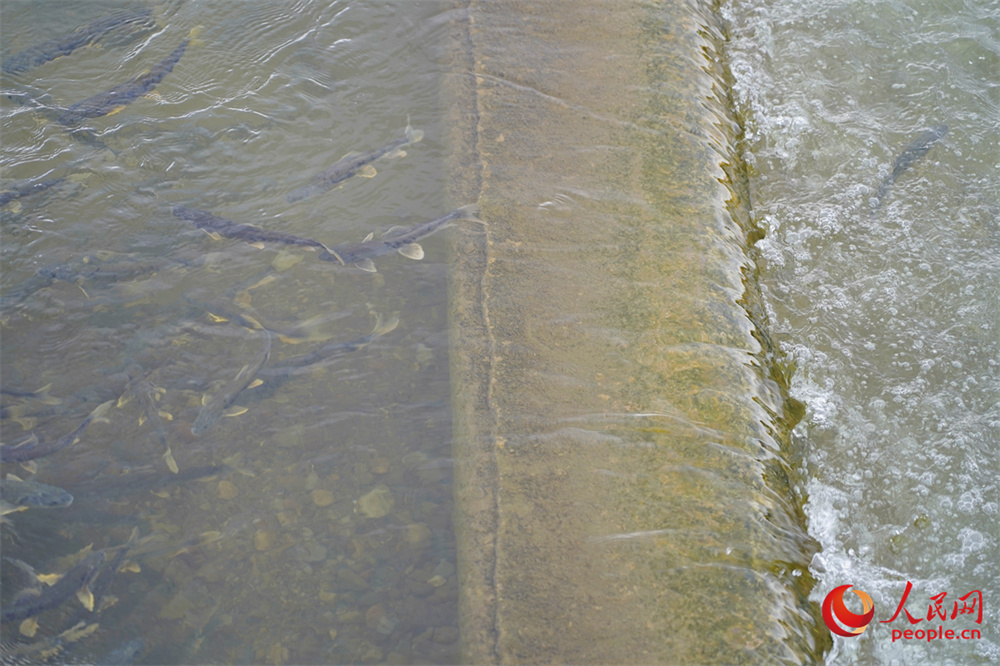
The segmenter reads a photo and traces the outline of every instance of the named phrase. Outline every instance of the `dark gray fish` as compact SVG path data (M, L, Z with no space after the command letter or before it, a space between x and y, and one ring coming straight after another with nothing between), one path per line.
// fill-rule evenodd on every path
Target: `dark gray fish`
M268 359L271 351L271 335L268 331L261 329L264 335L265 343L261 351L253 361L245 365L227 385L204 404L192 426L192 433L196 436L202 434L214 424L227 408L233 405L239 394L253 382L258 372Z
M883 179L878 188L874 200L873 213L879 209L889 189L904 172L923 156L942 138L948 133L948 127L943 124L928 129L923 132L906 147L894 161L892 171Z
M0 462L21 462L41 458L55 453L77 442L85 428L96 419L101 419L113 401L108 401L95 408L75 430L53 443L48 444L36 437L15 445L0 445Z
M65 508L72 504L73 496L66 491L55 486L40 483L31 479L23 480L9 473L0 483L0 499L13 506L35 508Z
M142 9L124 12L89 22L68 33L63 34L17 53L3 60L2 71L8 74L19 74L63 56L68 55L78 48L89 45L111 32L128 32L144 26L151 25L152 11L146 7Z
M129 641L112 650L95 662L101 666L129 666L135 663L136 658L145 648L144 642L140 637Z
M479 208L475 205L468 205L457 209L442 217L410 228L402 227L394 227L377 239L371 234L361 243L345 243L334 246L329 253L321 253L319 258L328 261L337 261L347 264L352 264L364 271L375 272L376 268L373 259L386 254L397 252L411 259L418 260L423 258L424 252L418 241L460 220L481 221L477 219Z
M4 206L12 201L43 191L65 182L66 178L62 177L28 182L17 185L10 189L0 192L0 207Z
M408 124L402 138L393 141L375 150L364 153L350 153L311 180L308 185L296 189L286 196L288 202L292 203L303 200L315 194L326 191L338 184L356 175L375 176L375 171L370 164L384 157L401 156L405 155L401 148L420 141L423 137L423 131L414 129Z
M248 243L276 243L297 246L313 247L327 253L333 252L329 247L318 241L288 233L262 229L253 225L237 223L215 215L207 211L187 208L182 206L173 206L172 213L179 218L192 222L198 228L210 234L216 234L222 237L242 240Z
M196 27L169 55L158 63L150 70L126 82L70 106L57 118L58 122L65 125L74 125L86 119L108 115L119 111L136 99L150 92L169 74L185 52L190 42L200 29Z
M30 618L60 605L90 583L98 573L105 560L105 554L102 550L90 554L85 557L50 587L44 590L37 596L19 599L6 608L0 609L0 624L6 624Z

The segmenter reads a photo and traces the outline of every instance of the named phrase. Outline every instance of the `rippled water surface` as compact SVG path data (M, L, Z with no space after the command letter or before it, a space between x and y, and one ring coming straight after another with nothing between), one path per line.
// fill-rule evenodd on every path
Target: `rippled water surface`
M732 23L731 65L737 80L736 97L748 119L747 156L754 168L754 204L768 237L758 245L767 261L764 284L777 336L795 369L792 393L806 404L808 414L796 433L804 440L810 532L823 544L812 566L823 582L813 595L818 602L835 586L850 584L871 594L879 622L893 618L909 580L914 585L904 608L920 623L912 626L902 613L893 623L871 625L861 638L838 639L830 660L863 663L967 663L1000 658L1000 605L998 451L1000 444L1000 177L1000 83L1000 7L994 2L843 2L735 2L725 10ZM941 628L981 630L977 640L893 641L891 630ZM954 602L974 589L982 591L982 623L977 625L974 612L953 618ZM932 595L941 594L947 620L927 619ZM921 134L943 125L939 140L923 144ZM900 154L909 167L892 178Z
M422 262L394 255L377 258L377 274L322 261L306 248L213 238L171 213L172 205L205 210L224 218L336 245L391 227L432 220L465 203L445 199L438 46L451 18L437 2L358 3L322 2L175 2L152 6L155 23L128 34L115 34L26 72L3 75L3 89L19 93L0 101L2 190L57 178L57 184L3 204L2 218L2 316L3 442L12 446L34 433L50 443L73 431L98 404L113 400L104 422L91 423L76 444L27 466L6 462L2 471L64 488L76 497L71 507L13 513L3 531L3 552L44 572L66 570L80 549L118 547L138 527L129 568L112 579L99 616L85 613L74 599L43 615L34 640L4 624L5 649L33 660L50 648L60 660L91 659L137 637L144 641L139 663L211 663L454 662L457 628L451 506L444 235L426 239ZM136 3L2 3L2 53L9 56L95 19L143 6ZM193 32L195 38L155 91L120 110L67 129L52 113L153 69ZM292 205L285 196L351 151L368 152L402 137L408 122L423 132L423 140L374 164L376 171ZM204 401L225 390L244 367L261 359L270 343L262 373L318 351L324 358L244 391L234 403L246 412L219 420L197 437L191 431ZM22 585L20 571L4 560L3 606ZM54 638L81 618L101 625L91 636ZM134 395L144 378L152 389L152 416ZM366 338L381 322L385 335Z

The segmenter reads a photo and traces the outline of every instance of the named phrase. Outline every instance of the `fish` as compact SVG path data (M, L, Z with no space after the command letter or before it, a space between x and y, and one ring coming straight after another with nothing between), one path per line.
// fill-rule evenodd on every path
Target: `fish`
M0 191L0 207L4 206L13 201L48 189L54 186L59 185L66 181L66 177L60 177L33 181L17 185L8 190Z
M73 496L66 491L55 486L40 483L31 479L23 480L12 474L8 474L0 483L0 499L16 507L39 508L64 508L70 506L73 501Z
M93 410L75 430L51 444L47 444L35 435L27 440L15 445L0 445L0 462L22 462L36 459L54 454L75 443L79 440L82 433L90 423L96 420L101 420L113 401L106 401Z
M148 71L126 82L70 106L58 116L57 121L64 125L75 125L88 118L100 117L117 112L138 98L152 91L172 70L183 55L200 28L194 28L189 35L165 58Z
M904 172L923 156L942 138L946 135L949 129L947 125L941 124L928 129L921 133L918 137L908 144L894 161L892 171L881 181L874 198L873 213L878 211L889 189Z
M155 403L164 391L153 386L146 378L144 368L133 362L126 371L130 379L128 388L138 401L143 411L145 421L149 422L164 451L163 457L169 469L176 474L179 470L167 440L167 432L161 417L161 412Z
M376 175L372 163L384 157L406 156L403 147L419 142L423 137L423 131L412 128L408 123L403 136L375 150L365 153L349 153L313 179L305 186L293 190L286 198L289 203L294 203L305 199L318 193L326 191L356 175L371 177Z
M473 204L461 207L442 217L411 227L394 227L388 230L377 240L371 232L361 243L345 243L334 246L331 253L321 252L319 258L326 261L338 261L343 264L352 264L365 272L377 272L373 259L386 254L397 252L411 259L418 260L423 259L424 251L417 241L460 220L474 221L485 225L478 217L479 207Z
M234 378L219 392L204 403L192 427L192 433L196 436L203 434L214 424L227 408L233 405L240 393L254 382L257 373L269 358L271 349L271 333L261 328L264 335L265 343L261 351L253 361L243 366Z
M187 208L182 206L173 206L172 211L176 217L192 222L197 228L201 229L210 235L242 240L250 244L265 243L274 243L315 248L335 256L335 251L316 240L284 232L262 229L252 225L235 222L215 215L207 211Z
M10 606L0 609L0 625L27 619L60 605L67 599L81 591L93 581L104 563L106 556L102 550L88 554L50 587L43 590L38 596L22 598L14 602Z
M129 31L142 26L151 24L152 11L147 8L123 12L89 22L71 31L19 52L4 60L1 68L5 74L20 74L41 65L71 53L77 49L91 44L110 32Z

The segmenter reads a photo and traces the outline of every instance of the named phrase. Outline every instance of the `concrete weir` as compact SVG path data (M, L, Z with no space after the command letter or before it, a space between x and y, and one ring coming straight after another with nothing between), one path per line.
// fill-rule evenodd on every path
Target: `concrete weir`
M739 127L729 115L721 45L725 41L710 6L623 0L475 0L455 8L454 66L448 78L455 203L480 202L485 229L471 223L454 234L456 263L451 292L452 372L463 656L467 663L679 663L808 662L819 658L830 640L807 596L812 584L807 568L813 549L791 490L789 429L795 418L776 368L755 278L744 171L732 157Z

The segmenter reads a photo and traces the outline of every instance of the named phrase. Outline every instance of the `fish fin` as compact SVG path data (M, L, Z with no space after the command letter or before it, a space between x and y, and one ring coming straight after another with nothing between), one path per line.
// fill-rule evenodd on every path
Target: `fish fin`
M372 273L377 272L374 262L369 258L365 258L355 263L356 267L363 271Z
M410 243L400 247L398 251L401 255L414 260L421 260L425 255L424 251L421 245L417 243Z
M35 636L38 628L38 623L37 618L33 617L25 620L19 625L19 633L30 638Z
M34 478L37 474L38 465L37 461L33 460L29 460L21 463L21 467L27 471L28 471L31 476L29 478Z
M51 586L57 582L62 578L62 574L41 574L36 577L38 581L46 585Z
M110 400L100 405L92 411L89 418L94 422L110 422L104 415L114 401Z
M203 230L208 236L214 240L219 241L221 241L223 237L218 233L216 232L212 232L205 230Z
M216 315L212 312L206 311L206 313L210 320L214 323L224 323L228 321L228 318L224 317L225 316Z
M205 395L204 393L201 399L201 405L203 406L207 404L209 400L208 396L207 392Z
M119 397L116 403L116 407L121 408L128 404L131 401L132 397L130 394L126 393Z
M223 412L222 416L229 417L233 417L241 415L247 412L248 408L244 406L232 406Z
M160 400L167 392L165 388L157 387L153 389L153 395L155 400Z
M161 418L172 422L173 418L172 414L164 410L158 410L158 414Z
M198 39L198 37L204 28L201 24L191 29L188 34L187 38L189 45L194 46L199 46L203 44L202 40Z
M163 456L164 461L165 461L168 468L171 472L175 474L179 473L179 469L177 464L172 454L170 447L168 446Z
M138 419L138 425L141 426L146 422L147 418L145 414L141 414Z
M382 233L381 237L385 238L397 233L410 231L413 228L403 225L394 225Z
M347 153L341 158L341 160L350 159L361 155L363 153L361 153L357 151L351 151Z
M76 592L76 597L88 611L93 611L94 607L94 597L88 586L85 586Z
M16 482L23 481L21 478L11 473L8 473L6 478L8 481L12 481Z
M334 249L330 248L325 245L323 245L324 250L330 255L336 259L341 265L345 265L343 258ZM323 256L320 257L322 260Z
M119 105L104 115L106 116L110 116L115 114L121 111L126 108L127 105Z
M159 101L162 101L162 96L156 90L152 90L144 95L143 96L147 98Z
M257 242L253 243L247 243L248 245L257 249L261 250L265 249L265 245L261 242Z
M405 150L401 148L398 148L385 155L385 159L396 159L405 157L407 154Z
M424 135L424 132L418 129L414 129L411 125L409 115L407 118L407 125L404 131L405 136L409 143L413 144L421 141Z
M377 174L377 170L371 165L366 165L359 170L357 175L361 177L368 178L374 178Z
M365 243L371 241L374 237L374 232L369 232L363 240L362 243Z
M382 315L377 315L377 319L375 327L372 332L372 337L379 337L388 333L395 329L399 323L399 317L394 315L386 320L383 320Z
M141 572L141 567L137 562L131 561L121 567L120 571L125 571L131 573L137 573Z
M253 388L263 385L264 381L259 378L255 378L247 387L248 389Z

